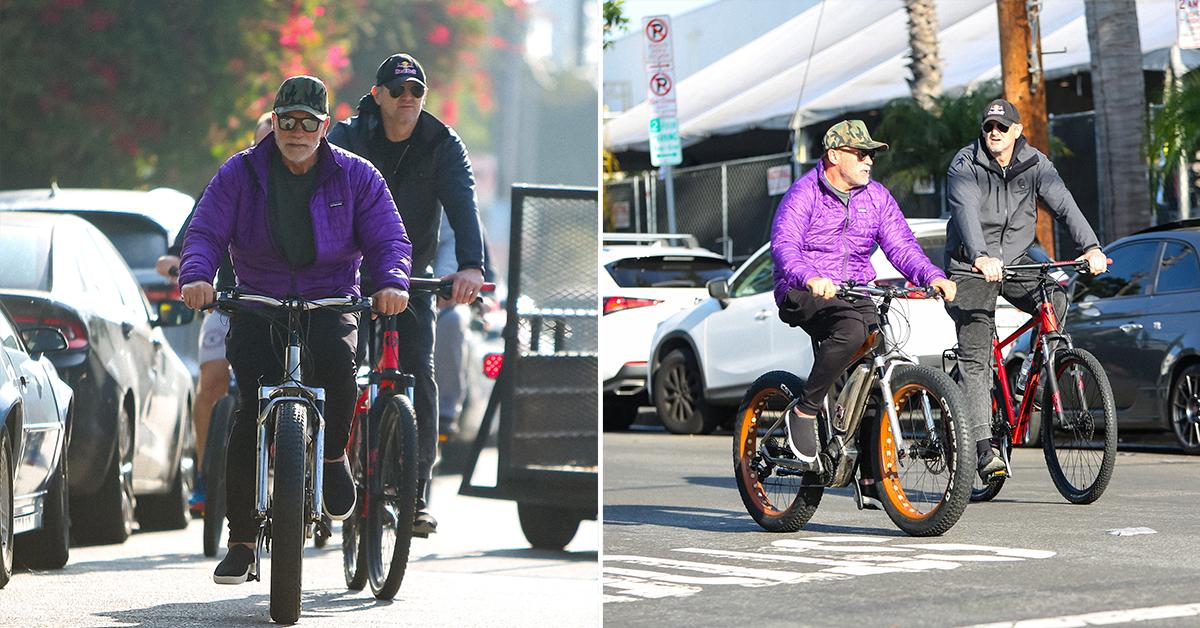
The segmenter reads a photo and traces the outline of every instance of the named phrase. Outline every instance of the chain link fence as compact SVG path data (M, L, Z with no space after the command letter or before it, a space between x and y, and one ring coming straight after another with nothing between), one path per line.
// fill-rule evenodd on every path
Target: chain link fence
M731 261L739 261L748 257L769 239L770 228L775 209L787 188L798 175L789 153L777 154L673 170L676 214L676 232L693 234L702 246L721 254ZM668 231L666 186L658 179L660 171L638 173L627 179L606 183L604 201L604 227L607 232L646 233Z

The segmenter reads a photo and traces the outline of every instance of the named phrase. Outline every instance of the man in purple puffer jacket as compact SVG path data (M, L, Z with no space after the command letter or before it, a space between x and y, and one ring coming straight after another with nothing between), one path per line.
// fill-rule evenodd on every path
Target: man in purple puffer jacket
M179 278L185 303L194 309L214 301L213 276L228 249L240 291L279 298L298 297L311 299L359 294L359 267L364 258L375 280L374 309L385 316L402 312L407 304L412 248L385 180L368 161L330 145L324 137L330 123L325 85L312 76L287 78L278 90L273 109L273 132L252 148L235 155L224 164L199 201L183 245ZM240 387L240 404L227 446L227 495L230 549L213 574L217 584L241 584L252 574L257 527L254 516L257 385L278 383L282 377L281 352L286 341L268 318L286 322L286 315L233 313L225 351ZM339 520L349 515L355 504L355 492L345 452L356 393L354 374L358 316L321 308L302 317L301 337L305 340L302 365L305 382L326 390L323 502L326 515Z
M889 145L871 139L862 120L847 120L834 125L823 138L825 152L818 166L793 183L778 207L773 223L771 243L774 262L775 296L782 321L802 327L818 345L809 379L794 412L787 417L789 444L797 459L809 464L816 459L819 447L815 418L831 385L849 364L853 355L866 341L869 326L880 323L874 305L866 299L850 302L836 297L839 282L851 281L863 285L876 277L869 256L877 244L896 268L913 284L935 286L948 301L955 297L956 285L924 254L892 195L882 184L869 180L875 152L887 150Z

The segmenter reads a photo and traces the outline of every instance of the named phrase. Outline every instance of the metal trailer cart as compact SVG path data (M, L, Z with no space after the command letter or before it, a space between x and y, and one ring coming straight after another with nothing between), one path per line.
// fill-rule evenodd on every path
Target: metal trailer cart
M521 529L534 548L562 550L574 536L581 520L598 518L598 297L597 280L598 248L598 201L596 189L513 185L504 361L468 459L459 494L517 501ZM480 486L472 482L481 454L495 431L495 486Z

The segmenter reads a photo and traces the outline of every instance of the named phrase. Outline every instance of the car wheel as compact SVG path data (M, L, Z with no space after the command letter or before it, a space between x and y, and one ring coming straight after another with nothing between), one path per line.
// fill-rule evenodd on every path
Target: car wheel
M190 513L188 509L191 488L186 480L187 472L185 463L186 453L181 453L174 479L168 492L161 495L143 495L137 500L136 517L142 530L174 530L187 528L190 519Z
M654 376L655 405L662 424L670 432L678 434L707 434L712 432L720 421L720 415L704 401L699 368L690 353L677 349L669 352L663 359Z
M618 397L614 395L603 397L603 430L608 431L625 431L634 423L637 417L639 406L635 398L627 397Z
M7 427L0 427L0 588L6 586L12 575L14 553L13 552L14 521L13 504L13 472L12 449Z
M1191 364L1182 370L1176 377L1170 391L1168 414L1172 429L1181 448L1188 454L1200 454L1200 364Z
M73 526L75 535L82 541L99 544L112 543L123 543L131 533L134 520L135 502L132 483L133 449L132 419L123 403L119 411L117 424L118 428L117 441L107 469L107 475L98 491L93 495L80 499L77 506L73 505L72 510L79 514L78 521L81 525Z
M67 461L67 439L64 438L60 460L49 483L44 502L42 528L23 536L20 548L16 554L20 563L28 567L39 569L60 569L66 564L69 558L70 529L68 472Z

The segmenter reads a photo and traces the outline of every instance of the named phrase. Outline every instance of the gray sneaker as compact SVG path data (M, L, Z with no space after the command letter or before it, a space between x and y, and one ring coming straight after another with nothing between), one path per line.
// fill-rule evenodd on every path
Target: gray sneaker
M987 457L980 460L978 468L978 474L982 481L989 483L1002 479L1008 476L1008 469L1002 458L993 451Z
M793 408L788 414L786 424L789 447L798 460L809 465L817 459L818 447L818 439L817 422L815 417L803 417L799 415L797 409Z
M228 551L224 558L215 569L213 579L215 583L233 585L245 583L247 579L257 579L254 574L255 560L254 550L244 545L233 545Z

